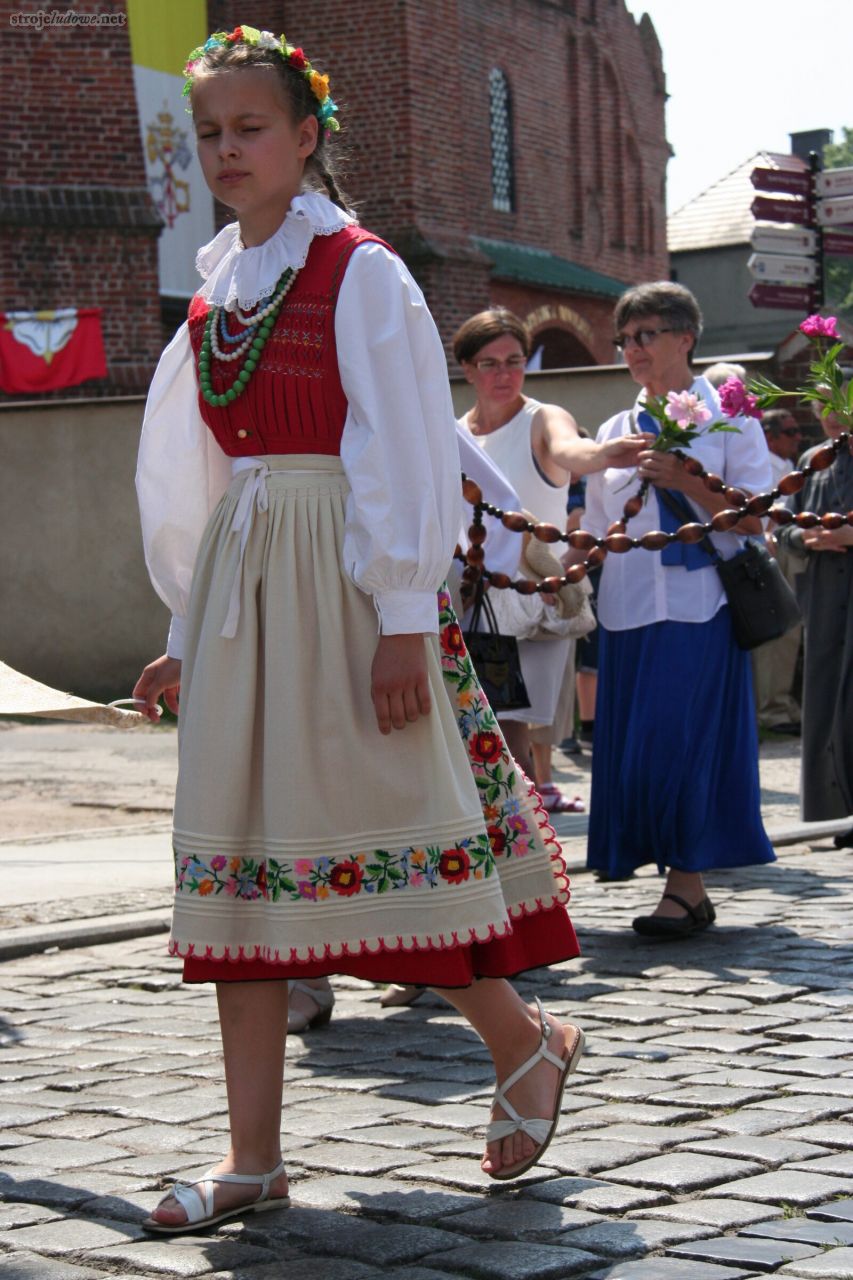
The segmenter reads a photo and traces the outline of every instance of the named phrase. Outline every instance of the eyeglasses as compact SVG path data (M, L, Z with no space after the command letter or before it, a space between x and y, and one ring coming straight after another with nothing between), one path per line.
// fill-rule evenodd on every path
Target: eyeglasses
M673 328L661 328L657 329L639 329L633 334L617 334L614 339L614 344L619 350L623 350L633 343L641 349L645 349L660 334L676 332Z
M522 355L515 355L502 360L487 357L480 360L471 361L476 369L482 373L487 374L493 373L500 369L505 369L510 372L516 372L524 370L526 366L526 358Z
M802 430L798 427L794 428L789 428L781 429L778 434L789 437L802 436Z

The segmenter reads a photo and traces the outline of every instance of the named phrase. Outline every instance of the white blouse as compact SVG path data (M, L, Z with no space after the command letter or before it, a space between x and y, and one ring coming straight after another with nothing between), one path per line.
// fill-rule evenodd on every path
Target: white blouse
M459 453L444 350L423 296L401 260L377 243L367 242L353 251L340 288L335 316L335 332L341 380L348 404L340 455L351 490L347 502L343 550L344 570L359 588L373 596L383 634L438 632L436 592L446 576L462 524ZM196 555L207 520L231 480L232 466L201 418L194 358L185 322L162 355L148 394L136 476L146 561L154 588L173 613L167 653L182 657L184 627ZM211 254L213 243L198 255L210 262L216 296L243 305L277 280L294 255L307 253L303 225L310 219L318 234L328 234L346 221L330 222L339 212L322 196L298 196L284 222L298 218L300 236L288 237L278 233L258 249L243 250L233 235L224 238L222 254ZM255 254L255 268L238 279L238 263Z
M622 554L608 554L603 567L597 605L598 616L604 628L621 631L663 621L704 622L711 619L726 601L719 576L713 565L689 571L682 565L663 566L660 553L634 549ZM767 492L771 482L769 453L762 429L756 419L739 417L731 420L740 430L736 433L701 434L688 450L702 462L706 470L722 477L726 483L752 493ZM611 523L622 518L624 503L639 487L635 469L610 469L587 476L585 512L580 526L601 538ZM653 487L640 513L628 522L628 533L634 538L661 527L659 505ZM598 430L598 443L631 433L631 413L626 411L612 417ZM717 392L705 378L698 377L691 388L713 412L713 422L723 417ZM731 532L709 536L723 560L732 557L744 543L743 538ZM708 521L711 513L690 499L701 520ZM633 410L635 415L643 409L644 395L640 393Z

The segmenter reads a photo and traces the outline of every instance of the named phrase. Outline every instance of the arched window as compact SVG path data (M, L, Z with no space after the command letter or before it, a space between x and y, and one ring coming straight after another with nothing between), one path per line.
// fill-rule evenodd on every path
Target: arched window
M489 94L491 157L492 203L494 209L504 212L512 212L514 205L514 190L511 94L507 78L501 70L494 68L489 72Z

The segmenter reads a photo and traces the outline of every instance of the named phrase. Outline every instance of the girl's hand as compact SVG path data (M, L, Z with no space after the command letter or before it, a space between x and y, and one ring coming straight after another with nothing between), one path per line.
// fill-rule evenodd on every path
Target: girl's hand
M180 687L182 664L180 660L164 655L145 667L133 690L133 697L145 698L145 706L140 705L139 710L155 724L159 721L158 701L162 694L165 704L175 715L179 714L178 696Z
M679 459L669 452L646 449L639 456L639 475L654 485L664 488L678 490L682 489L687 476Z
M380 635L371 669L371 693L380 732L386 735L393 729L403 729L407 723L415 722L419 716L429 714L431 705L423 634Z
M847 526L836 530L812 529L804 531L803 538L803 544L811 551L817 551L846 552L853 544L853 528Z

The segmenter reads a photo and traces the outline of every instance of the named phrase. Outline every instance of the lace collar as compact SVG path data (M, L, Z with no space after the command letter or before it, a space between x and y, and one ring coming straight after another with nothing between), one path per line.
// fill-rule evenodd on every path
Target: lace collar
M246 248L241 245L239 223L229 224L211 241L199 250L196 257L196 268L205 281L197 293L211 304L232 310L237 306L246 311L271 296L282 273L288 266L298 271L304 264L314 235L331 235L356 221L326 198L313 191L295 197L281 226L269 239L259 246Z

